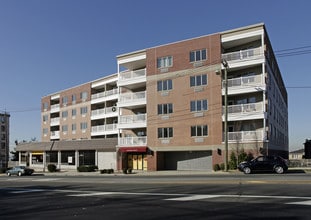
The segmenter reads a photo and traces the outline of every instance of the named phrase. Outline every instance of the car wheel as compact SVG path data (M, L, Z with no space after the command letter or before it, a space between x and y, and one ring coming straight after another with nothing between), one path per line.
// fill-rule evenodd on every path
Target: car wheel
M11 173L7 173L7 176L11 176Z
M251 169L249 167L245 167L243 170L244 173L246 174L250 174L251 173Z
M283 167L279 166L276 166L275 168L275 172L278 174L282 174L284 171Z
M18 176L22 176L22 173L20 172L18 172Z

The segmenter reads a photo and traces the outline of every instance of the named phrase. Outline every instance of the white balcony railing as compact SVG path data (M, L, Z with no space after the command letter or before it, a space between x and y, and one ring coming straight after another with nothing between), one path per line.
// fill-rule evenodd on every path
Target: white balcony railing
M236 61L248 59L253 59L258 57L263 56L262 47L257 47L259 48L255 48L244 50L242 50L234 52L222 54L222 58L226 60L227 61Z
M111 90L110 90L94 94L91 96L92 100L98 99L100 98L112 96L118 94L118 89L116 88Z
M58 117L54 118L51 118L50 124L51 126L55 125L59 125L60 123L60 118Z
M109 107L100 109L92 110L91 115L92 117L101 116L108 114L109 114L117 112L117 107L115 106L111 107Z
M50 138L53 139L59 139L60 137L60 131L51 131L51 134Z
M119 80L123 81L124 80L129 80L137 78L146 77L146 69L141 69L139 70L131 71L121 72L120 75Z
M140 123L144 123L146 122L147 114L139 114L137 115L128 115L120 116L120 124L127 124Z
M96 133L105 132L117 131L117 124L105 124L107 125L92 126L92 133Z
M120 138L119 140L120 142L119 141L119 146L146 146L147 144L147 137L145 136L141 136L139 137L128 137Z
M241 77L230 79L228 79L228 88L236 87L240 87L252 85L261 85L263 80L261 75L257 75L255 76L251 76ZM225 85L225 84L224 80L223 83L223 89Z
M240 114L256 112L263 112L263 102L258 102L260 103L252 103L236 105L229 105L228 108L228 114ZM224 106L223 108L223 114L225 111Z
M60 110L60 104L53 104L55 105L51 105L51 112L56 112Z
M239 142L256 141L263 141L264 137L264 133L261 129L261 131L246 131L232 132L228 132L228 141L233 142Z
M143 92L131 93L124 93L120 95L120 102L123 103L130 103L134 102L145 101L146 99L146 91L141 91Z

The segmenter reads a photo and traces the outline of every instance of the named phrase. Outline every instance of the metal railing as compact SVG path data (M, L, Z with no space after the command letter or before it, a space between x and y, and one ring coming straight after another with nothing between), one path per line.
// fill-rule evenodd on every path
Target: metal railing
M110 90L94 94L93 93L91 97L93 101L95 99L96 99L110 96L118 94L118 89L116 88L111 90Z
M147 114L139 114L135 115L126 115L120 116L120 124L126 124L141 123L146 122Z
M147 138L146 136L143 136L139 137L128 137L120 138L120 141L119 145L122 146L146 146L147 144Z
M246 131L232 132L228 132L228 139L230 142L234 142L234 141L238 142L251 141L262 141L264 137L264 133L261 129L261 131Z
M239 113L243 114L244 113L258 112L262 112L263 110L263 102L258 102L260 103L252 103L236 105L229 105L228 108L228 114L232 114ZM223 106L223 114L225 110Z
M120 95L120 102L133 102L143 100L147 99L146 98L146 91L142 91L144 92L130 93L124 93Z
M117 131L117 124L105 124L107 125L92 126L92 132L96 133L97 132L102 132L113 131Z
M261 75L257 75L255 76L250 76L235 78L232 79L228 79L228 88L233 87L239 87L251 85L255 85L262 84L262 77ZM225 85L225 84L224 80L222 83L223 89Z
M146 75L146 69L141 69L139 70L131 71L121 72L119 76L119 80L126 80L133 79L141 77L145 77Z
M262 47L257 47L259 48L255 48L244 50L242 50L234 52L222 54L222 58L226 60L227 61L236 61L240 60L256 58L256 57L263 56L262 49Z

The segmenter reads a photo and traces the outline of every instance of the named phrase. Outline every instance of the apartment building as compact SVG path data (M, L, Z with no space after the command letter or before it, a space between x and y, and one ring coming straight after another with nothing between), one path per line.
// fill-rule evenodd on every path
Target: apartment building
M131 168L135 170L211 170L214 164L224 163L225 150L225 134L227 134L228 153L251 152L254 156L262 154L275 154L288 158L288 126L287 93L264 23L249 26L127 53L117 56L118 73L47 96L42 98L42 141L49 144L35 152L29 148L26 154L32 153L30 162L39 156L45 165L47 156L53 152L54 162L62 166L76 166L83 163L83 157L89 158L87 163L109 165L116 169ZM72 146L62 149L62 143L71 143ZM53 146L56 142L59 147L55 152ZM227 117L223 108L227 102ZM91 141L97 141L93 148ZM225 132L225 123L229 129ZM88 141L85 147L83 141ZM79 142L79 147L74 144Z
M8 113L4 112L2 113L0 113L0 136L1 134L0 143L0 168L5 168L8 166L9 156L9 150L10 152L9 145L9 120L10 116Z

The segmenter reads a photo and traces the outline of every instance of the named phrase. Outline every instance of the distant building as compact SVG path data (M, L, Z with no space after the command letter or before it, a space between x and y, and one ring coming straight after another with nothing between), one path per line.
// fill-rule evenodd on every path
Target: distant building
M304 149L301 149L297 150L289 152L289 160L300 160L304 159L305 152Z
M8 166L9 156L9 120L10 116L8 113L4 112L5 113L0 113L0 168L2 167L6 167Z
M41 123L43 144L29 145L25 147L19 146L18 150L23 158L33 166L44 166L49 160L60 167L73 168L82 164L108 164L100 161L107 161L116 169L132 168L136 170L212 170L214 164L224 163L225 88L228 88L228 132L229 152L239 153L243 150L251 153L255 156L261 154L273 154L288 158L288 106L287 93L264 23L236 29L144 49L117 56L117 73L71 88L42 97ZM224 78L225 68L222 61L227 61L227 84Z

